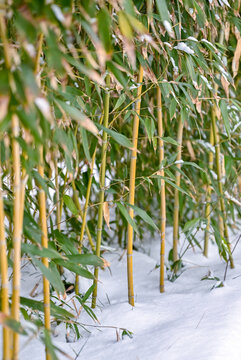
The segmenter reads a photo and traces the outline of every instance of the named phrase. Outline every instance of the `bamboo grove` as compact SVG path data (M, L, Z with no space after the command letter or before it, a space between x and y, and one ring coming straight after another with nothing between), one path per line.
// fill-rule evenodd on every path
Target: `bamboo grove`
M240 77L241 37L240 0L231 1L151 0L90 0L38 1L2 1L0 5L0 206L1 321L3 342L2 358L6 360L19 359L20 335L29 335L33 329L23 326L23 320L34 323L39 337L46 345L46 359L57 359L56 350L51 341L51 327L54 322L61 321L76 331L82 318L64 305L68 290L65 283L66 269L75 275L73 299L95 319L94 309L98 303L99 274L108 264L104 259L104 244L127 249L127 300L133 307L135 303L133 264L135 260L133 249L138 249L148 236L160 236L160 293L164 292L166 281L175 279L183 265L179 237L185 236L189 247L197 248L207 256L210 241L215 242L221 258L235 267L229 235L236 227L241 214L240 162L241 158L241 86ZM21 296L21 271L27 263L42 276L42 300ZM173 226L173 245L169 254L165 254L166 226ZM94 280L86 294L80 294L80 284L83 277ZM203 234L201 243L195 236L200 230Z

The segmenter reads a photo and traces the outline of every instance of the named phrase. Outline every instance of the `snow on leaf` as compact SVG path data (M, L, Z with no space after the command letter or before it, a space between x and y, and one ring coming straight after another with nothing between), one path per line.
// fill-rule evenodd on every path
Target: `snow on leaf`
M186 52L186 53L194 55L192 54L194 54L194 50L192 49L183 42L179 42L177 46L174 47L175 49Z

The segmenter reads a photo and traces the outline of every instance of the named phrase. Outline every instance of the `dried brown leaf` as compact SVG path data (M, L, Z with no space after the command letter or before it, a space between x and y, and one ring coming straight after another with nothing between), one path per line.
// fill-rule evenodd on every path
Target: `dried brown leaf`
M108 202L104 202L103 207L104 218L107 225L110 230L109 219L110 221L110 214L109 209Z
M9 100L9 96L7 95L1 95L0 98L0 121L6 116L8 108Z
M238 39L238 40L236 49L234 55L232 63L233 78L234 77L236 76L238 72L240 59L241 55L241 38Z

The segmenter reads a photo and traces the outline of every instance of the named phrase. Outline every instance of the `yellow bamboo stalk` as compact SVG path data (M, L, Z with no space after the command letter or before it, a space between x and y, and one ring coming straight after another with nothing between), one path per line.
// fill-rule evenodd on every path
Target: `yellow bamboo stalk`
M204 248L203 254L207 257L208 257L208 251L209 237L210 230L211 210L211 203L210 205L211 199L211 190L212 192L211 186L211 182L210 178L208 178L207 191L206 199L205 216L207 223L205 231ZM214 155L212 151L213 150L210 150L208 155L209 159L209 164L208 164L210 172L213 168L213 161ZM211 123L210 130L210 137L209 141L211 146L213 146L214 142L212 126L212 124Z
M12 300L11 315L14 320L19 321L20 294L21 258L21 244L22 226L20 213L21 209L21 190L20 167L20 150L18 141L16 139L19 135L19 121L18 117L14 114L11 121L12 133L13 138L12 143L13 169L13 191L14 195L13 214L13 265ZM19 347L19 334L15 332L13 334L13 341L12 346L13 350L12 359L17 360L18 359Z
M46 203L46 198L45 193L41 186L39 186L39 212L40 224L42 233L41 240L41 244L43 248L48 248L48 237L47 226ZM43 275L43 282L44 304L44 315L45 327L49 332L51 328L50 321L50 289L49 282ZM40 155L39 163L38 168L39 175L44 179L44 169L43 150L43 146L41 146L39 151ZM44 257L42 259L42 263L48 268L49 264L48 262L48 258ZM51 355L46 348L46 360L51 360Z
M5 233L4 219L5 217L4 212L3 195L2 182L2 178L0 174L0 261L1 269L0 267L1 273L1 310L4 315L9 316L9 308L8 285L8 269L7 248ZM2 360L10 360L10 333L8 327L3 327L2 334L3 343L2 348Z
M166 217L166 210L165 187L165 183L164 179L161 179L161 191L160 195L161 205L160 211L161 225L161 236L160 259L160 293L164 292L164 284L165 262L165 239ZM164 143L162 139L163 135L163 128L162 105L162 96L160 87L158 85L157 90L157 108L158 128L158 132L159 140L158 138L159 148L159 162L161 166L160 171L160 175L164 178L164 169L163 165L164 155Z
M139 119L141 103L141 97L143 77L143 67L140 65L138 77L138 84L139 84L137 92L137 99L135 105L135 111L136 113L134 117L133 127L133 131L132 144L133 148L131 153L130 170L129 197L129 204L134 205L135 195L135 185L136 169L137 149L139 126ZM134 294L133 271L133 229L129 222L128 224L127 235L127 265L128 287L128 299L130 304L134 307ZM130 207L129 212L130 217L133 219L134 215L134 210Z
M13 262L12 300L11 315L14 320L19 321L20 280L21 246L22 225L21 206L21 190L20 167L20 148L16 139L19 135L19 121L17 115L13 114L11 121L12 137L13 137L12 144L13 170L13 193L14 197L13 206ZM11 68L11 58L9 50L9 46L6 35L6 29L4 17L2 13L0 13L0 33L3 45L5 64L6 67L9 72L9 81L13 90L15 89L10 70ZM19 334L14 332L10 332L10 352L13 360L17 360L19 351Z
M232 255L231 254L231 248L229 240L228 228L227 223L227 216L225 206L223 189L222 182L222 174L220 160L221 156L220 155L220 146L217 128L216 121L216 115L217 111L216 106L217 106L215 101L212 107L214 107L214 111L212 113L212 124L214 140L215 152L216 167L217 173L218 188L220 196L219 202L220 204L220 209L222 213L223 217L222 216L223 223L224 237L226 241L230 253L229 257L230 265L231 268L234 268L234 264Z
M40 184L39 186L39 217L40 225L42 233L41 238L41 244L43 248L48 248L48 234L47 225L46 202L46 198L45 193ZM49 282L43 275L43 284L44 306L44 318L45 328L47 331L51 331L50 315L51 317L50 306L50 287ZM40 33L39 38L36 57L35 62L35 67L34 71L36 76L36 80L40 88L41 87L40 70L40 62L39 60L42 52L43 40L43 33ZM42 144L39 149L39 158L38 171L40 176L44 179L44 167L43 148ZM44 257L42 259L42 264L48 268L49 265L48 258ZM46 346L45 350L46 354L46 360L51 360L51 356Z
M92 181L94 165L95 161L96 153L97 148L95 148L94 154L93 154L91 162L90 175L88 182L87 188L86 195L85 203L83 212L81 229L80 233L79 244L79 253L81 253L82 249L84 234L86 227L86 221L87 213L89 202L91 190ZM76 274L75 289L76 294L80 293L79 292L79 276L77 275ZM90 245L91 245L93 251L95 251L95 248L90 235L91 241Z
M100 251L102 234L103 218L103 209L105 189L105 178L106 164L107 142L107 133L103 130L102 141L101 159L100 180L99 202L98 213L97 229L96 250L95 255L100 256ZM106 86L104 100L104 126L108 129L109 119L109 111L110 89L110 78L109 73L106 78ZM92 308L96 308L97 290L97 284L98 280L99 268L95 266L94 277L95 275L94 284L95 285L92 297Z
M179 258L178 253L179 231L179 190L175 188L174 197L174 214L173 235L173 261L176 262ZM181 116L179 119L178 126L177 143L178 141L177 152L177 156L176 161L178 162L176 165L178 169L181 169L181 163L180 163L182 155L182 148L183 126L183 122ZM175 175L176 179L175 183L179 188L180 186L180 172L177 170Z

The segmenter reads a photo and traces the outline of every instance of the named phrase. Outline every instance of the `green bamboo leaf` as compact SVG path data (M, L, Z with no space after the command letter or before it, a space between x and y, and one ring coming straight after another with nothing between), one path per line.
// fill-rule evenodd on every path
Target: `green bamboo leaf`
M228 113L227 104L225 100L220 100L219 103L220 108L222 115L222 116L224 123L225 128L228 136L230 136L230 126L229 117Z
M126 95L123 93L118 99L112 111L113 112L115 112L124 102L126 98Z
M28 335L28 334L23 327L20 322L16 321L17 320L10 318L12 317L4 316L0 316L0 323L8 328L21 335Z
M79 212L74 203L74 202L71 197L67 195L63 195L63 200L68 209L70 210L72 214L76 216L79 215Z
M34 310L41 311L39 312L44 312L44 303L41 301L39 301L32 299L24 297L20 297L20 302L22 306L26 306ZM74 315L66 310L60 306L55 305L52 301L50 304L51 311L51 315L57 317L62 317L66 319L71 319L75 317Z
M114 75L116 79L124 89L127 89L127 81L125 77L122 72L118 69L117 65L113 62L108 61L106 64L107 65L107 69Z
M38 186L42 186L41 187L48 196L49 194L47 183L45 180L46 179L43 179L37 171L33 170L32 173L33 177L36 179Z
M150 216L142 209L134 205L128 204L127 205L132 208L133 208L136 214L142 218L144 222L148 223L151 227L158 231L160 230L158 228Z
M85 155L89 163L91 163L91 158L89 150L88 142L88 138L85 130L82 126L80 129L82 138L82 142Z
M111 31L111 20L110 16L108 12L105 8L102 8L98 13L97 20L98 18L98 26L100 38L103 44L106 51L109 52L110 52L112 48L111 41L111 35L110 37Z
M120 29L122 33L128 40L132 40L133 36L133 32L129 21L124 11L119 11L118 14L118 18Z
M81 303L84 304L88 299L92 293L96 285L95 283L91 286L90 287L86 292L85 294L81 299Z
M73 262L67 261L60 259L54 259L53 261L57 264L64 267L69 270L82 277L90 279L94 279L94 275L90 272L82 267Z
M49 259L58 258L62 259L62 255L57 252L56 250L49 248L38 247L38 246L32 244L22 243L21 246L21 251L27 254L31 254L33 256L37 256L51 258Z
M166 177L165 176L157 175L158 174L150 176L153 178L159 178L165 180L165 182L169 184L181 192L185 194L190 197L191 197L187 192L180 187L176 185L176 184Z
M161 138L163 141L174 145L177 146L179 145L177 141L172 138L168 136L169 137L161 137Z
M136 233L138 236L139 234L135 221L133 220L135 219L132 219L130 215L129 214L129 213L126 208L122 203L118 202L116 202L117 206L119 209L121 213L129 224L131 225L133 229Z
M41 337L41 339L45 345L50 355L52 360L58 360L58 356L57 358L55 351L56 347L53 345L52 340L50 335L50 331L45 328Z
M78 254L74 255L67 255L67 259L68 258L70 262L77 264L85 265L102 266L104 265L104 261L99 257L93 254Z
M151 142L152 139L154 135L155 131L155 125L153 120L152 117L145 117L145 119L144 119L141 117L139 117L146 130L147 135L150 142Z
M57 101L55 98L55 102L59 107L61 111L67 113L70 117L76 121L83 127L95 135L99 134L98 133L98 131L94 123L83 113L75 107L67 104L67 103L58 99Z
M174 33L172 27L170 18L167 5L166 0L156 0L157 8L161 18L164 26L166 30L171 37L174 37Z
M55 271L53 270L55 269L50 267L48 268L40 261L33 257L32 256L32 261L39 269L43 275L58 292L62 293L66 292L65 291L64 285L61 279L60 275L58 271L59 270ZM51 262L50 265L51 267Z
M103 130L109 135L118 143L123 146L127 148L132 149L132 144L130 140L125 136L124 135L112 130L107 128L100 124L96 123L96 126L101 130Z
M195 227L196 229L196 227L202 218L200 217L196 218L195 218L186 222L184 228L183 227L183 232L186 232L192 229L192 231Z

